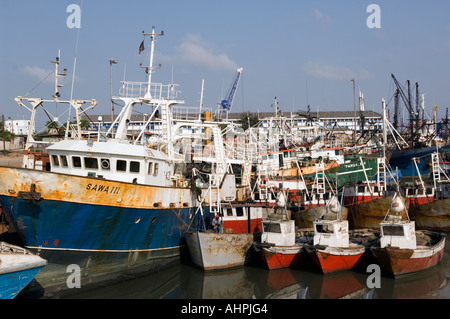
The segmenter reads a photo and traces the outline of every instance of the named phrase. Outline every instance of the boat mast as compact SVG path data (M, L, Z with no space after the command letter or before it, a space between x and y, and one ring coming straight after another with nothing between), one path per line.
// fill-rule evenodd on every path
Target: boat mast
M164 31L160 31L162 32L158 34L155 33L155 26L153 26L152 29L152 33L145 33L143 30L142 33L145 36L150 36L151 42L150 56L149 61L149 65L148 67L144 67L141 65L142 68L145 68L148 75L148 79L147 90L145 97L146 98L150 99L152 98L151 94L151 90L152 70L154 69L161 68L161 65L157 66L158 67L153 67L154 53L154 48L155 36L162 36L164 35Z
M382 109L383 115L382 113L383 119L383 158L386 159L386 146L387 140L386 123L386 107L385 100L383 97L382 102Z

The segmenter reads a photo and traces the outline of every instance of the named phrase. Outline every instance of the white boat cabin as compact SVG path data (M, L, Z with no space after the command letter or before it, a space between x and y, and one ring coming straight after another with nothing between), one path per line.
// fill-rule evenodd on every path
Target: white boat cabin
M372 195L374 198L381 197L384 195L384 190L385 190L384 186L380 186L375 182L368 183L365 182L356 184L352 187L345 187L343 194L344 197L354 197L362 199L367 197L372 198Z
M262 169L267 169L268 171L275 170L291 168L295 168L297 159L297 153L295 149L287 149L289 150L284 150L257 155L257 159Z
M262 168L269 170L276 170L293 168L297 168L297 162L300 167L314 165L313 163L309 163L309 161L317 162L323 160L335 161L340 164L344 164L344 152L345 148L341 147L335 148L326 148L303 152L302 150L290 149L283 150L257 155L258 162Z
M322 245L332 247L349 247L349 232L348 221L346 220L338 221L340 220L315 220L314 223L314 245Z
M222 207L222 215L223 221L243 221L247 222L250 218L252 220L255 219L262 219L263 211L263 207L245 206L234 206L232 207Z
M117 181L149 185L169 186L173 186L173 181L170 179L174 172L174 165L169 162L165 154L156 150L149 148L145 148L140 145L135 145L111 141L105 142L98 142L91 140L64 140L54 144L47 149L50 157L51 171L56 173L60 173L72 175L93 177Z
M345 148L343 147L336 147L332 148L327 148L315 149L310 151L310 155L313 159L317 159L321 158L323 159L327 159L331 161L335 161L340 164L340 165L345 163L345 158L344 154L345 152Z
M290 220L288 221L262 221L263 231L261 237L261 242L264 243L272 244L276 246L291 246L295 244L296 237L295 234L295 220Z
M405 190L405 195L407 198L414 197L422 197L434 198L435 193L434 189L435 191L434 187L430 186L426 186L425 188L421 187L406 187Z
M401 216L388 216L388 218L380 224L381 233L380 244L380 248L391 247L397 247L401 249L416 249L417 244L416 242L415 225L415 221L405 220L401 220Z

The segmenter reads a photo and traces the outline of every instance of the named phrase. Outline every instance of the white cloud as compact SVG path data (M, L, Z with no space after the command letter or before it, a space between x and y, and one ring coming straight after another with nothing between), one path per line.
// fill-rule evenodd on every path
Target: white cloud
M36 66L25 66L24 68L23 66L23 71L29 76L35 78L39 80L44 80L45 83L51 83L55 80L54 79L50 74L52 73L52 70L46 69L41 68Z
M337 81L348 81L355 77L355 73L348 68L335 65L328 65L317 62L309 61L304 65L303 70L307 75L320 79L332 80Z
M316 21L323 23L327 25L329 25L331 22L331 18L327 15L323 13L316 8L313 8L314 18L315 16Z
M361 67L357 74L348 67L328 64L323 63L315 61L308 61L303 67L303 71L306 75L311 76L315 78L328 80L335 81L349 81L353 78L363 80L369 79L371 76L369 71Z
M213 46L209 44L199 35L187 35L186 39L179 45L178 50L179 51L176 55L163 57L166 61L186 63L204 67L216 71L221 70L230 71L234 70L239 66L224 53L214 52L212 48Z

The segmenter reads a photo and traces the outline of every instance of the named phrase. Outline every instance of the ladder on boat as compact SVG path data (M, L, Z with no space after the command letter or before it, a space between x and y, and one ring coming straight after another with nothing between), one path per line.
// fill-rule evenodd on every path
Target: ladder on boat
M220 129L218 126L213 126L212 129L213 134L214 138L214 145L216 160L216 174L223 174L225 173L227 169L225 157L225 151L222 139L222 137Z
M163 103L160 102L158 106L160 106L161 114L162 134L162 136L168 140L172 139L171 138L171 133L170 131L171 123L170 109L167 104Z
M377 185L379 190L385 190L387 176L386 175L386 165L384 156L383 157L377 158Z
M319 163L315 164L316 168L315 187L317 192L318 198L324 198L325 190L326 192L324 164L322 161L321 163Z
M440 171L439 160L439 156L437 152L436 153L432 153L431 157L432 159L432 171L433 177L434 187L436 190L437 184L437 183L441 182Z

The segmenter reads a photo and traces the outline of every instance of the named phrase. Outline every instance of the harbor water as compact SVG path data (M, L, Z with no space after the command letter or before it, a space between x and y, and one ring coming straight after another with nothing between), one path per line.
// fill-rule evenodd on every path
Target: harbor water
M348 271L327 275L323 275L313 269L289 269L268 270L256 262L251 262L248 266L233 269L209 272L204 272L188 262L179 262L168 268L146 276L136 278L130 277L119 283L110 285L80 293L73 287L73 293L63 298L70 299L168 299L181 300L186 299L207 300L230 299L234 300L243 299L261 300L266 299L446 299L450 298L450 246L447 242L443 258L439 264L433 268L394 279L384 276L380 276L379 287L375 287L371 271ZM25 294L20 298L28 298Z

